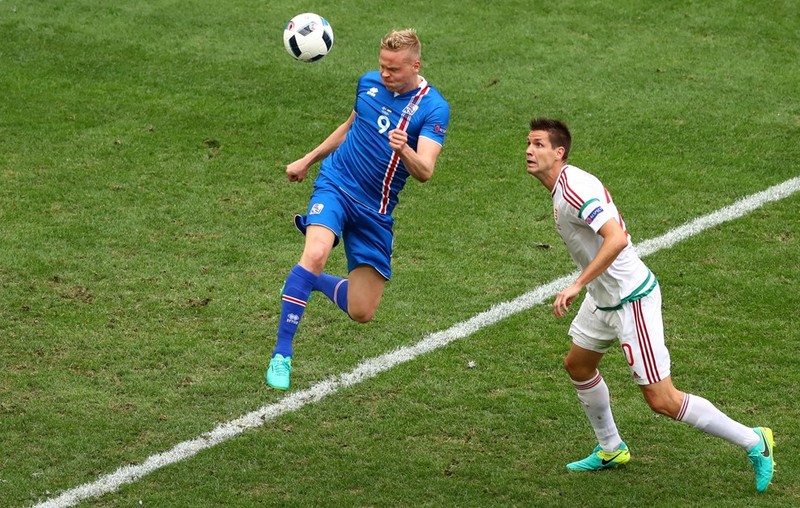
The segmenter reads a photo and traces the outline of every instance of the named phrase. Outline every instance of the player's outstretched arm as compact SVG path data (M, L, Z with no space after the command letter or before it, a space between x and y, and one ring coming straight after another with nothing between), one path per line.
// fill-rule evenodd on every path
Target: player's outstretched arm
M313 150L300 159L299 159L286 166L286 173L287 177L290 182L300 182L306 178L310 167L314 164L324 159L344 142L348 131L355 118L356 113L353 111L346 121L338 127L319 145Z

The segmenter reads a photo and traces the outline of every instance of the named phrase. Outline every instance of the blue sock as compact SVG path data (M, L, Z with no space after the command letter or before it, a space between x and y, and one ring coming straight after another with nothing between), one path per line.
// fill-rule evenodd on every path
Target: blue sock
M313 287L317 279L316 275L306 270L299 265L295 265L290 272L286 280L281 298L281 315L278 327L277 340L273 355L280 354L285 357L290 357L293 353L292 343Z
M347 295L349 280L322 273L317 280L313 288L315 290L323 293L344 312L348 313Z

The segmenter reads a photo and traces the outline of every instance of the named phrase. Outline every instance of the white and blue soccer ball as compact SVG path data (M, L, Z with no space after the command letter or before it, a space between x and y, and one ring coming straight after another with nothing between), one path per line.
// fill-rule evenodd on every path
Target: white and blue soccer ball
M284 42L287 52L296 59L308 63L318 61L329 53L332 47L334 39L332 27L323 17L313 13L303 13L292 18L287 24L284 31Z

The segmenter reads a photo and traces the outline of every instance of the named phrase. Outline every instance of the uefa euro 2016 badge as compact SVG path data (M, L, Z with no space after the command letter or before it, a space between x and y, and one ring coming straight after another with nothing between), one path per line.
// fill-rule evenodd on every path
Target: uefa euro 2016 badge
M603 208L599 206L593 210L585 219L587 224L590 225L599 214L603 212Z

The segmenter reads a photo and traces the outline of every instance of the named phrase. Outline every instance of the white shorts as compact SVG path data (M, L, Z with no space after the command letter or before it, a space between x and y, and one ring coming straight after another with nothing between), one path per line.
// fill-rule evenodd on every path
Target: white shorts
M647 296L634 302L625 303L620 310L607 311L599 310L591 296L587 293L578 313L570 326L569 332L574 344L585 349L605 354L617 338L635 380L638 385L649 385L660 381L670 375L670 357L664 341L663 321L661 311L661 296L658 284Z

